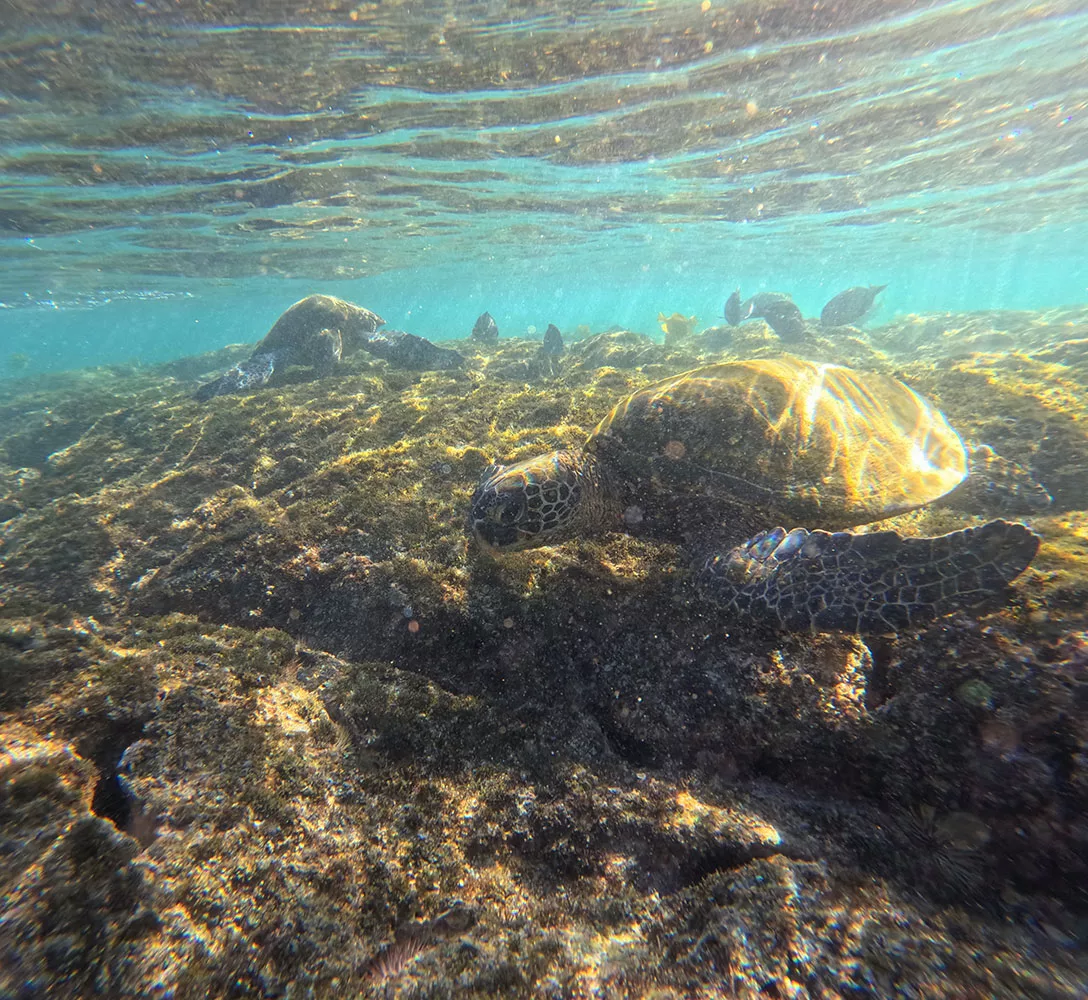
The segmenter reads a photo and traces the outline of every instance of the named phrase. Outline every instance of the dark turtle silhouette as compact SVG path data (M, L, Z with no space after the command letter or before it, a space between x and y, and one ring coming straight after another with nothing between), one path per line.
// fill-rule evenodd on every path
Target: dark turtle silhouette
M964 484L972 496L986 495L987 485L971 490L967 449L941 413L921 396L891 377L787 357L710 365L659 381L622 399L598 425L579 452L559 451L486 472L475 490L468 525L484 548L502 552L609 530L627 530L684 543L694 563L696 584L703 594L735 615L786 628L880 632L905 628L990 599L1026 568L1037 551L1038 538L1026 525L1000 520L931 538L904 537L894 531L854 533L842 529L875 522L938 500ZM789 531L775 524L807 524Z
M794 341L802 337L806 331L802 313L788 294L777 292L760 292L741 303L739 289L733 292L726 303L724 312L726 320L730 325L735 326L747 319L763 318L775 333L784 341Z
M477 319L471 332L471 339L479 343L489 346L497 344L499 337L499 330L495 321L489 312L485 311Z
M888 286L887 285L855 286L842 291L830 299L822 309L820 317L821 324L825 326L836 326L852 324L862 319L871 308L877 295Z
M292 305L279 318L248 359L238 364L218 378L200 386L194 394L196 400L205 401L216 396L239 392L265 384L277 368L295 365L313 368L317 376L329 374L345 354L361 348L402 368L443 369L460 367L464 359L457 352L439 347L426 339L401 331L378 331L385 321L370 310L331 296L312 295Z

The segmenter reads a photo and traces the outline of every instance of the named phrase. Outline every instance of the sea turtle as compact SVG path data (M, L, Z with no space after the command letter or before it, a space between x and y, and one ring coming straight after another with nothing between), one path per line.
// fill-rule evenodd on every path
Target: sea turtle
M789 294L778 292L761 292L742 302L738 288L728 297L724 310L725 319L732 326L736 326L745 320L755 318L763 318L775 333L783 340L797 340L805 334L805 326L802 313Z
M936 501L960 487L974 497L993 492L993 483L974 484L963 441L933 404L891 377L788 357L712 364L658 381L622 399L594 430L580 451L559 451L485 472L472 499L468 526L485 549L502 552L607 530L625 530L684 543L694 562L696 583L702 593L734 614L791 629L885 632L908 627L997 595L1032 561L1039 538L1023 524L1000 520L930 538L904 537L892 530L856 534L842 529L878 521ZM774 525L808 525L788 531Z
M441 348L424 338L400 331L377 332L386 322L375 313L347 301L326 295L311 295L290 306L279 318L248 359L238 364L218 378L199 387L193 397L200 401L266 384L276 369L293 365L312 367L318 376L328 374L346 353L362 348L401 367L443 369L459 367L464 358L455 351Z
M886 288L887 284L864 286L853 286L835 295L826 303L821 312L820 321L823 326L837 326L855 323L863 318L872 307L876 296Z

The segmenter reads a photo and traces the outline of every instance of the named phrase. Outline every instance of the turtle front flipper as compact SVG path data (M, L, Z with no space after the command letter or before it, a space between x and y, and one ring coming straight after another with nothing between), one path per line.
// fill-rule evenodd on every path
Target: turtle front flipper
M890 530L863 534L776 528L762 533L730 551L707 558L697 572L696 583L702 593L737 617L761 621L787 630L880 633L911 628L954 611L974 606L1002 593L1010 582L1027 567L1038 550L1039 538L1024 524L995 520L976 528L968 528L936 537L908 538Z
M276 367L279 352L258 353L234 366L218 378L203 384L194 392L193 399L203 402L215 397L244 391L267 383Z

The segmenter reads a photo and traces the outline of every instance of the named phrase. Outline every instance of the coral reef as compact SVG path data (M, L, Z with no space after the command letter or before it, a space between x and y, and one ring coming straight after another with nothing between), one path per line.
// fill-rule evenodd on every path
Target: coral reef
M536 366L537 341L459 342L464 370L412 373L354 354L326 378L193 402L193 379L246 356L242 347L157 368L98 370L0 383L0 874L0 995L539 997L1081 997L1088 972L1088 510L1088 330L1083 313L910 317L870 331L815 332L792 352L894 373L938 401L964 435L1032 468L1056 500L1034 523L1045 544L1006 608L876 640L730 630L688 587L671 546L618 535L492 560L468 547L462 522L475 481L488 463L578 444L617 398L657 378L709 360L777 353L783 345L764 323L713 329L666 347L630 330L580 336L553 370ZM935 508L897 520L925 534L979 522L957 511Z

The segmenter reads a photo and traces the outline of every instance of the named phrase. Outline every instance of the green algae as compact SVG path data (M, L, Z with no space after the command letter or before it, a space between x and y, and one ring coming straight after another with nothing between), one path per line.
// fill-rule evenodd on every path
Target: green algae
M993 693L991 687L983 681L976 678L962 683L956 690L956 696L963 704L985 710L993 709Z
M1083 825L1055 820L1088 792L1078 756L1088 737L1078 697L1085 663L1085 517L1073 505L1085 455L1082 354L1047 344L1027 361L971 353L942 368L884 353L879 336L805 345L812 352L897 373L939 397L965 431L1038 468L1056 469L1057 510L1036 521L1046 544L1009 608L866 644L854 639L771 637L732 631L683 588L673 547L618 535L493 561L466 546L462 519L477 477L493 456L507 461L580 441L619 396L674 370L778 344L759 323L725 345L695 335L673 350L628 333L587 338L556 376L533 373L536 344L506 339L465 373L408 374L353 357L331 377L198 404L155 371L99 374L78 435L29 478L4 468L3 623L0 636L4 753L22 739L21 764L0 781L6 835L34 849L28 830L53 830L64 863L40 860L36 883L16 880L11 896L27 948L9 968L65 992L44 956L61 955L63 969L96 968L116 992L162 981L182 995L301 990L328 997L380 989L393 994L715 996L810 985L841 991L859 968L873 988L1014 995L1029 987L1072 998L1083 975L1076 952L1054 953L1052 941L1075 940ZM412 929L438 919L460 901L477 915L475 925L432 943L392 971L376 960ZM95 792L122 760L132 809L95 814ZM945 509L900 518L905 531L953 530L973 520ZM980 328L949 323L948 351ZM40 916L50 905L69 922L52 933ZM979 900L1001 919L957 909ZM79 921L104 928L96 939L79 936ZM109 405L102 383L129 395Z

